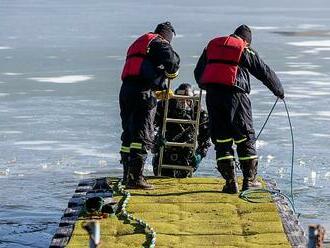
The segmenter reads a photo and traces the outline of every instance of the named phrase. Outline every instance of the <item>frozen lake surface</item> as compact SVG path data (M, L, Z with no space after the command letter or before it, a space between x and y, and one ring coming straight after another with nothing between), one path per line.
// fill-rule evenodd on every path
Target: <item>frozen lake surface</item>
M330 231L330 170L329 166L330 128L330 71L330 3L324 0L308 1L272 1L253 3L241 0L237 1L154 1L58 0L0 0L0 150L0 247L47 247L56 228L60 217L79 180L90 177L122 175L119 162L120 136L120 123L118 97L120 85L120 75L127 46L141 33L153 30L157 23L169 20L173 23L178 34L172 45L180 54L182 63L180 76L174 83L190 82L194 85L192 73L197 60L208 40L217 35L229 35L237 25L245 23L253 27L253 46L267 63L276 70L284 85L294 128L296 150L294 184L296 208L301 215L300 219L304 226L313 223L322 224ZM289 193L290 187L291 139L284 106L280 101L258 143L258 151L261 158L259 174L275 179L283 191ZM276 99L261 83L253 80L251 99L253 104L255 126L257 133ZM199 169L197 176L220 176L215 168L215 154L212 147ZM151 167L149 163L147 173L151 174Z

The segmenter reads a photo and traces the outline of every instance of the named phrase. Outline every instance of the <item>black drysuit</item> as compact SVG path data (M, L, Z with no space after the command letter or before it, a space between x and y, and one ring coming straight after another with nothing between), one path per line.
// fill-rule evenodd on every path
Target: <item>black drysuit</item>
M163 163L172 165L193 166L196 170L198 165L195 160L192 148L186 147L167 147L164 151ZM194 139L195 127L191 124L167 123L166 129L165 140L167 141L183 143L192 143ZM192 108L192 102L185 101L187 106L182 106L185 100L169 99L168 118L191 120L195 120L197 113L197 105ZM197 141L198 145L195 154L201 156L201 159L206 156L209 146L211 146L210 139L208 114L205 110L201 109ZM157 133L156 144L154 150L153 166L154 174L157 175L159 160L159 156L160 146L163 140L162 137L162 130L165 102L163 101L158 102L155 121L155 125L158 129ZM162 176L177 177L188 177L188 171L182 170L162 169Z
M207 62L206 50L204 50L198 62L194 71L195 78L200 87L206 89L206 102L210 120L210 126L212 142L215 144L216 156L218 160L234 159L234 153L232 149L233 141L237 146L237 152L240 161L248 160L257 158L255 143L255 132L253 127L251 103L248 95L250 92L250 78L249 73L259 80L272 91L274 95L280 97L284 96L284 91L280 81L274 72L263 61L254 50L248 47L243 50L238 67L235 86L233 87L220 84L207 84L201 85L200 80Z
M154 130L153 125L155 113L156 101L152 91L166 88L165 83L166 74L172 76L177 74L180 60L178 55L167 41L160 36L151 41L148 47L148 51L147 56L143 62L140 75L132 77L124 78L119 95L120 111L123 131L121 137L122 142L121 153L123 159L130 157L130 167L136 167L131 170L137 174L142 173L144 163L147 156L147 150L151 149L153 144L153 138Z

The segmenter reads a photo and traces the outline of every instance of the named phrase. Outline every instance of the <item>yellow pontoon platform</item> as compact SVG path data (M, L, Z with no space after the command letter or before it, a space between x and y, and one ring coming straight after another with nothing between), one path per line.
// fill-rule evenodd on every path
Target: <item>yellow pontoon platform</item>
M114 186L113 198L118 202L116 214L96 219L100 223L101 235L101 247L209 247L267 247L271 248L290 247L304 247L306 243L303 232L294 215L283 199L273 199L266 193L257 196L259 203L252 203L239 198L238 194L233 195L220 193L224 183L224 179L214 178L187 178L183 179L167 178L149 178L148 181L155 186L155 190L124 190L118 187L118 179L112 178L111 181ZM69 202L69 210L67 209L52 242L50 247L87 247L89 242L89 236L82 226L88 219L82 216L78 217L80 211L88 189L92 185L93 179L84 183L80 183L73 198ZM272 185L263 181L265 187L273 187ZM241 188L241 178L239 182Z

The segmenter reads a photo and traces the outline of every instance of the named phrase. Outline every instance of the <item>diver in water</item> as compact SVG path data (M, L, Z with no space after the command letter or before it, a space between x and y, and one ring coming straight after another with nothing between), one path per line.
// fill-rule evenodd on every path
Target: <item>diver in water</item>
M187 147L168 147L164 149L163 164L189 166L193 166L194 171L196 171L201 161L207 155L208 148L211 144L208 126L208 115L205 110L201 109L199 124L199 132L197 140L198 146L194 156L193 148ZM194 105L192 100L188 99L169 99L168 118L192 120L196 120L197 110L197 104ZM184 143L192 143L194 138L195 128L193 124L168 123L166 127L165 141ZM155 120L155 125L157 130L156 141L153 152L154 156L152 161L154 174L157 175L159 160L160 145L161 146L165 138L162 138L162 129L165 101L159 101L157 105L157 110ZM164 176L182 178L188 176L189 171L184 170L166 169L162 169L161 175ZM191 85L187 83L183 83L175 91L175 95L193 96L193 91Z

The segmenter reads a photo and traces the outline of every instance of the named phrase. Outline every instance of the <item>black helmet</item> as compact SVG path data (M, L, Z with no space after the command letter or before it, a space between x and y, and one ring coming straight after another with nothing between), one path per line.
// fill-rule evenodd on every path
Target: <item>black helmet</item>
M169 22L166 22L158 24L154 32L155 33L160 35L169 42L171 42L173 35L176 35L175 31L171 23Z
M175 94L179 95L192 96L193 96L193 92L192 87L189 83L183 83L181 84L180 84L178 88L175 90Z
M234 34L245 40L247 43L251 44L252 40L252 34L251 30L248 26L243 24L236 28L236 31L235 29Z

